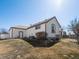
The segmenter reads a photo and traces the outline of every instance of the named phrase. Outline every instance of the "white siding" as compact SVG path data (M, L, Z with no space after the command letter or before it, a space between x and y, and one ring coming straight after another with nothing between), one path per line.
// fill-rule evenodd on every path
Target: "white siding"
M9 38L12 38L12 29L10 29L9 32Z
M0 34L0 39L5 39L9 38L9 34Z
M57 21L55 20L57 19L53 19L47 23L46 24L46 31L48 35L48 37L55 37L57 35L61 35L60 30L61 32L61 29ZM56 26L55 31L55 33L52 33L51 29L52 31L51 25L54 24Z
M27 37L31 36L35 36L36 37L35 33L36 34L38 32L44 31L45 33L45 24L41 24L40 27L40 29L35 29L35 27L33 27L29 29L28 29L26 33L27 33Z
M11 39L13 34L13 38L15 38L19 37L19 32L22 31L23 33L23 37L26 37L26 30L21 29L17 29L13 28L11 29L10 30L10 37ZM13 33L12 34L12 29L13 29Z

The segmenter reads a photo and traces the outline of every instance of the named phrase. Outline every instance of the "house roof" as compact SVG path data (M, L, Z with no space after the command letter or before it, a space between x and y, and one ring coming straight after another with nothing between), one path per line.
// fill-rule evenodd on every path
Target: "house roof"
M60 27L61 27L61 26L58 21L56 17L55 16L48 19L45 19L45 20L34 24L28 27L26 26L20 26L10 27L9 31L11 28L20 29L27 30L28 29L36 26L39 25L46 23L52 20L52 19L56 19L56 20Z
M13 27L12 28L11 26L9 30L13 28L16 29L20 29L25 30L29 27L25 26L18 25Z
M29 27L27 26L17 25L13 27L20 28L24 28L25 29Z
M53 19L56 19L56 20L60 27L62 26L60 25L56 17L55 16L49 19L45 19L44 21L36 23L37 24L34 24L27 28L28 29L36 26L39 25L46 23Z

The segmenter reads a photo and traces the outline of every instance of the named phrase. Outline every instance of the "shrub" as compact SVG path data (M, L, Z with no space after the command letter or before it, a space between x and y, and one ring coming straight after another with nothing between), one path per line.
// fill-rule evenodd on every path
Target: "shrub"
M43 32L37 32L36 35L37 39L46 39L47 33Z

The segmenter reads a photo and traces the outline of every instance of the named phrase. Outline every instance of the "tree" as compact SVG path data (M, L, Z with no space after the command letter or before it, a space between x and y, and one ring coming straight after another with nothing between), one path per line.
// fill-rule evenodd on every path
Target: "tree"
M0 31L0 33L4 33L4 34L9 32L5 29L3 28L1 28Z
M63 31L63 38L67 38L67 34L66 31Z
M79 45L79 21L76 17L75 20L72 20L69 26L68 26L71 32L72 30L73 32L76 36L78 43Z
M1 38L1 34L4 34L8 33L6 29L2 28L0 30L0 40Z

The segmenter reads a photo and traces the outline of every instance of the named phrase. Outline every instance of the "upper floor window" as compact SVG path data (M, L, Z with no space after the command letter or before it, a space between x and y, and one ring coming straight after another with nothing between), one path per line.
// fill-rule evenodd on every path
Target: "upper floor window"
M54 33L55 33L55 24L52 24L51 27L51 32Z
M35 26L35 29L40 29L40 25L36 25L38 26Z

